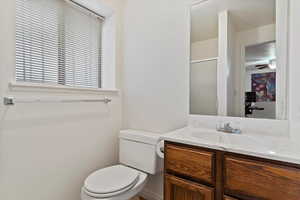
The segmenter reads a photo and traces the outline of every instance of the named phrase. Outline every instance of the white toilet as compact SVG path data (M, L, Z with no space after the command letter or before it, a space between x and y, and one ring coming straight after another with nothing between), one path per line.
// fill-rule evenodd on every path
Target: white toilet
M96 171L87 177L81 191L81 200L128 200L137 195L144 187L148 178L148 174L155 174L163 170L163 160L156 155L156 145L158 144L160 135L152 133L132 130L125 130L120 132L119 141L119 154L120 164L118 165L112 166Z

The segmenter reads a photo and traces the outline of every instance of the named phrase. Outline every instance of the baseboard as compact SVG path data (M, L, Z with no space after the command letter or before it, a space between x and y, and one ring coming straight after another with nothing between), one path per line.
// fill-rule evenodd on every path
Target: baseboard
M159 194L155 193L152 191L145 189L141 192L141 196L148 200L163 200L163 197Z

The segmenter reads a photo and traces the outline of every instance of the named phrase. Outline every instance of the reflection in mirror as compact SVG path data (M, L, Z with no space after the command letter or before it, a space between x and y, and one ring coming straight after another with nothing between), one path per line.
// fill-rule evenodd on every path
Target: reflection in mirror
M276 119L276 78L281 74L276 73L276 0L255 0L248 4L248 14L237 14L237 11L232 11L229 8L229 37L228 44L235 48L228 48L232 56L229 57L229 63L228 67L229 75L229 82L230 88L227 92L227 116L254 118L259 118ZM231 0L241 2L242 0Z
M285 107L279 105L278 98L283 98L281 81L277 81L283 78L281 74L282 70L285 66L278 66L278 53L276 37L276 0L253 0L249 1L241 0L207 0L193 6L191 10L191 50L190 81L190 113L202 115L217 115L239 117L278 119L278 113L284 113Z
M190 88L191 86L190 94L191 98L190 99L190 114L213 115L217 115L217 62L216 58L211 60L203 61L197 61L191 64L190 71L191 75L191 79Z
M276 119L276 45L275 41L249 46L245 48L245 116L253 118L265 118Z
M217 77L218 55L218 16L217 12L211 12L211 10L207 9L211 4L206 4L202 6L197 6L192 8L191 19L192 26L191 35L191 59L192 59L190 67L190 114L209 115L218 115L218 111L217 106L218 106L217 95Z

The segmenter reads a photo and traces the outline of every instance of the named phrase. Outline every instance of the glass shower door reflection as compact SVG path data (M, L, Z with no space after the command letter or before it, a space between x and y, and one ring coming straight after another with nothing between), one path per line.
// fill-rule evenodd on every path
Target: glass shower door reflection
M205 115L217 115L218 111L217 104L217 59L212 59L214 60L199 61L191 63L190 72L190 114Z

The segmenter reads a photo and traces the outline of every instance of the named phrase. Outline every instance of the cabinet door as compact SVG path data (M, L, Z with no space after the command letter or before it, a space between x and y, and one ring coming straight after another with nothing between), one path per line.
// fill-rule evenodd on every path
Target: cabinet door
M165 175L165 185L164 196L164 200L214 200L214 189L209 187L205 186L189 181L173 176L166 174Z
M275 164L236 157L229 156L225 156L225 182L224 180L225 193L233 195L233 196L242 197L242 199L250 200L255 199L278 200L300 200L300 169L297 168L284 166Z

